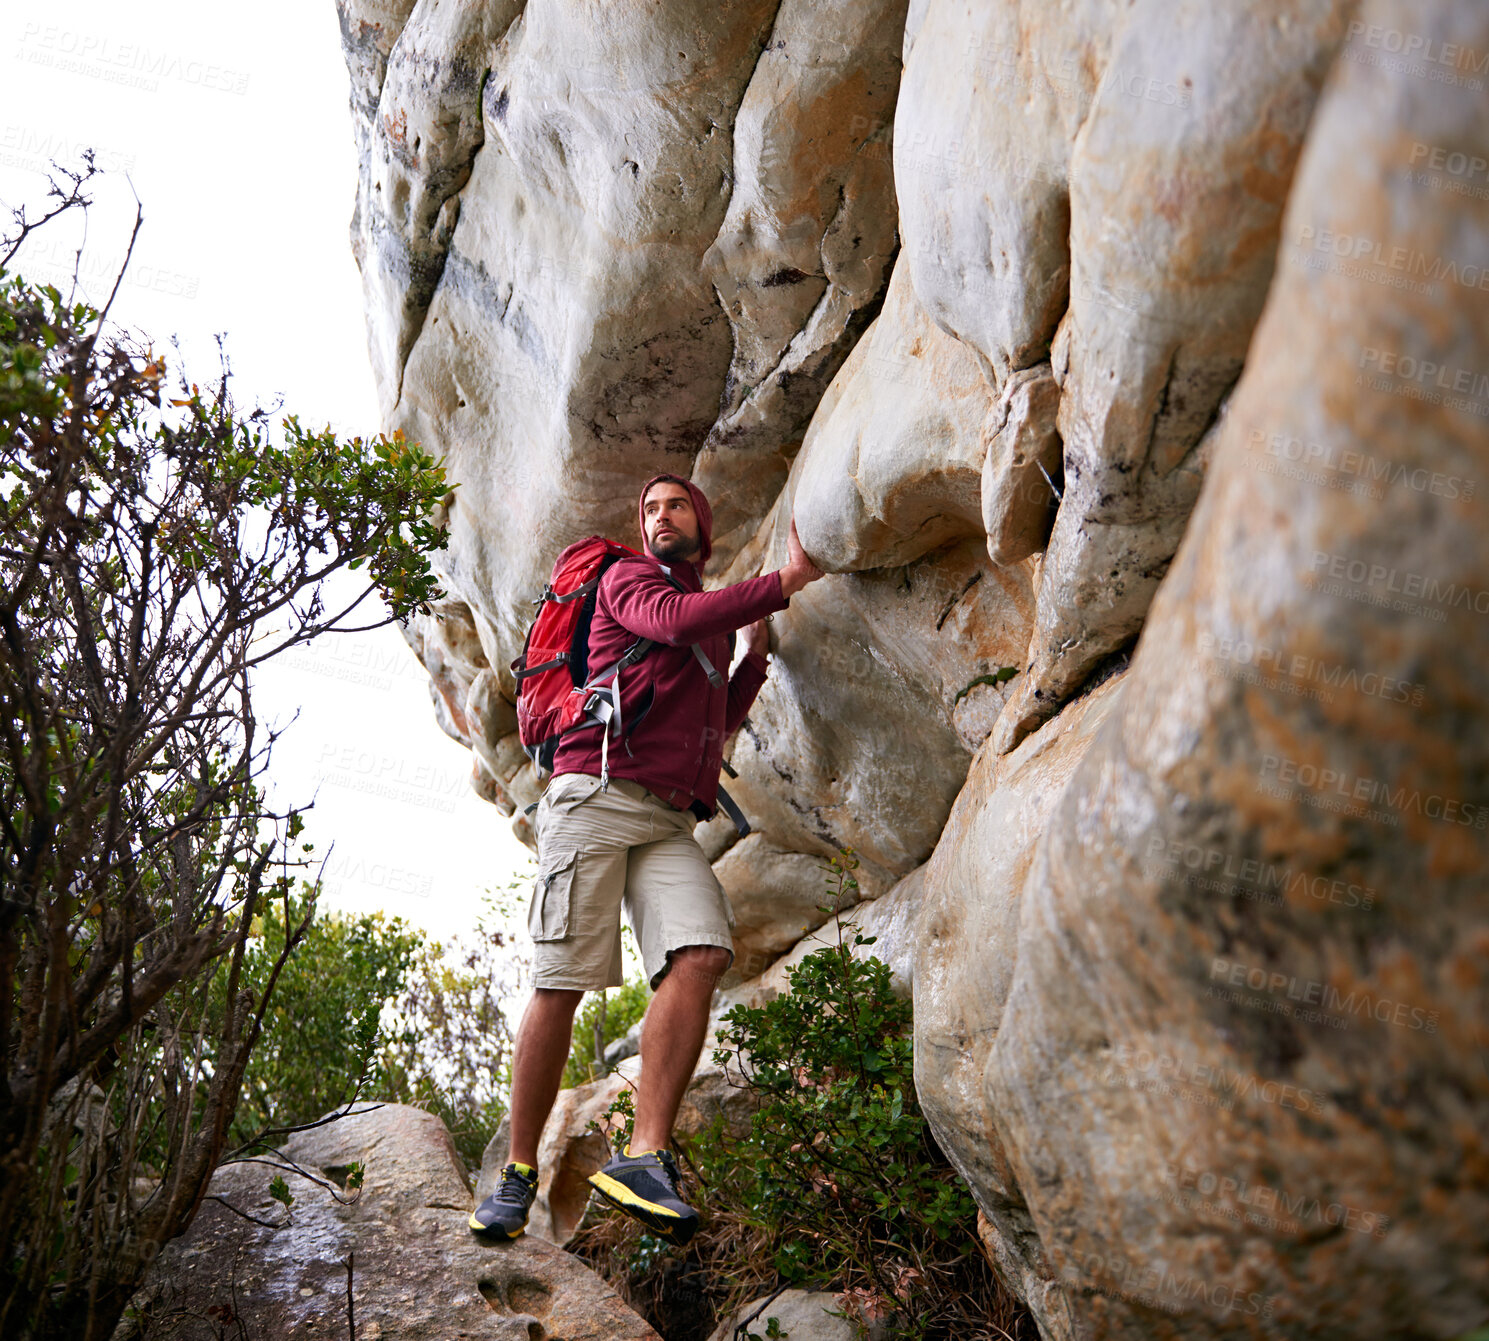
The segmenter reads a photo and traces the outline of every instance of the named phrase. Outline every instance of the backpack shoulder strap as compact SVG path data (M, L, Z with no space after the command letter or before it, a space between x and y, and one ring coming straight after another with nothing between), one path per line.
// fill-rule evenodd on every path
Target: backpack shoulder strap
M749 822L738 805L721 784L717 787L716 798L719 806L734 824L738 832L739 837L743 838L751 832L751 827Z
M716 669L699 644L691 644L691 651L704 671L711 686L715 688L723 687L725 682L720 672ZM672 586L685 594L691 594L675 576L667 565L658 564L660 570Z

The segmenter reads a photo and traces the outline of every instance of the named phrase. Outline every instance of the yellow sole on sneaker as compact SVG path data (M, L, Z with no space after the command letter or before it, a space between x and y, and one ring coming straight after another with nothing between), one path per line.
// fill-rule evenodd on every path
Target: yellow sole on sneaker
M473 1231L490 1240L499 1241L510 1241L525 1233L525 1226L509 1234L502 1231L496 1231L494 1227L482 1225L473 1214L468 1219L468 1225Z
M648 1201L633 1192L623 1184L602 1172L597 1172L587 1180L608 1200L622 1209L643 1211L658 1218L677 1220L681 1218L677 1212Z
M696 1220L687 1220L669 1208L647 1201L617 1180L602 1172L597 1172L588 1179L593 1188L611 1204L631 1215L663 1238L680 1246L691 1239L696 1228Z

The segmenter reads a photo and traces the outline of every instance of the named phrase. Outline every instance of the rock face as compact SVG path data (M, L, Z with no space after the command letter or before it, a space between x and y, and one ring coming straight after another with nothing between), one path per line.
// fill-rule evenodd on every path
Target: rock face
M1081 699L1007 755L999 756L990 741L979 754L924 876L914 956L915 1074L917 1095L945 1153L973 1189L996 1231L987 1240L1003 1276L1029 1306L1045 1337L1074 1336L1070 1305L1034 1227L999 1128L1000 1114L985 1085L1014 977L1025 884L1056 805L1103 724L1121 701L1124 680L1115 678ZM979 946L980 954L965 954L968 945Z
M1453 1336L1489 1314L1485 1127L1489 1042L1485 732L1489 552L1482 512L1489 448L1488 16L1479 0L1258 0L1239 7L1161 0L910 0L575 4L573 0L341 1L361 174L353 228L385 421L443 455L452 476L444 604L407 624L443 729L472 749L474 786L532 839L521 810L543 787L518 744L511 673L530 605L560 547L591 531L633 541L634 490L657 469L688 473L712 495L718 524L712 584L778 567L791 519L829 572L772 621L772 675L729 751L751 836L715 819L698 834L738 914L731 1001L776 992L826 916L823 859L850 846L862 863L843 915L873 925L917 1008L917 1084L939 1140L977 1195L989 1250L1048 1338Z
M409 1341L443 1341L454 1336L522 1341L610 1341L614 1338L656 1339L657 1334L578 1259L539 1239L526 1236L509 1244L485 1244L470 1232L465 1222L474 1202L448 1134L435 1116L397 1104L363 1111L293 1138L284 1154L320 1180L345 1184L348 1166L359 1161L366 1171L362 1192L347 1204L306 1176L284 1174L294 1201L288 1216L267 1191L273 1172L259 1163L229 1165L218 1171L192 1229L162 1252L135 1303L142 1323L124 1334L146 1341L201 1341L226 1335L296 1338L347 1336L349 1302L358 1338Z
M1489 133L1475 97L1440 95L1418 74L1354 58L1336 65L1288 205L1284 259L1223 430L1206 492L1149 620L1118 704L1056 806L1026 885L1014 981L984 1081L1038 1237L1100 1336L1356 1335L1453 1336L1483 1320L1489 1275L1489 1131L1483 1122L1489 1078L1477 1049L1489 1005L1484 890L1489 861L1489 743L1480 721L1489 681L1489 564L1481 486L1489 467L1488 402L1420 395L1410 369L1489 367L1484 300L1454 291L1489 267L1484 203L1452 193L1438 198L1404 167L1416 143L1489 157ZM1414 22L1426 40L1489 52L1489 13L1445 5L1429 20L1407 6L1375 5L1362 18L1379 30ZM1390 247L1347 263L1317 238L1388 238ZM1317 467L1289 466L1291 443L1305 444ZM1165 1284L1132 1286L1147 1271Z

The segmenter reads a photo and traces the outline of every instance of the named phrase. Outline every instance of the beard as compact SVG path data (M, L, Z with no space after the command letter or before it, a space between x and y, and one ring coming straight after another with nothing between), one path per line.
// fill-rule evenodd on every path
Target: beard
M701 546L697 537L689 537L676 532L671 532L648 542L647 547L652 556L665 563L694 559L701 552Z

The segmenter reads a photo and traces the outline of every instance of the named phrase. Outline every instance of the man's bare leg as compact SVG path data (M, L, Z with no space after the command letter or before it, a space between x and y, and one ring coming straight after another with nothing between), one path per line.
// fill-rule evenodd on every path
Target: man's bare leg
M631 1150L636 1153L664 1148L670 1143L673 1121L702 1049L712 997L718 981L731 962L730 951L714 946L689 946L672 953L670 970L662 981L647 1012L641 1040L642 1066Z
M510 1160L537 1168L538 1148L544 1126L556 1098L571 1048L573 1017L583 993L578 990L536 989L520 1024L514 1050L510 1120Z

